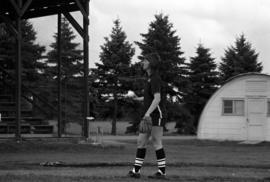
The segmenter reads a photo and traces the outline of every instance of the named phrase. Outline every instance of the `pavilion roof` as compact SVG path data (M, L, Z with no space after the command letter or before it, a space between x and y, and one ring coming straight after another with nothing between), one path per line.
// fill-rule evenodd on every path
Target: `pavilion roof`
M18 14L23 12L22 18L25 19L40 17L58 14L60 12L69 12L78 11L79 9L78 5L76 4L76 0L26 0L22 0L22 9L20 10L17 5L16 0L0 0L0 15L4 15L8 17L12 20L15 20L15 18ZM77 0L83 3L85 1L83 0ZM0 18L0 22L1 24L1 20Z

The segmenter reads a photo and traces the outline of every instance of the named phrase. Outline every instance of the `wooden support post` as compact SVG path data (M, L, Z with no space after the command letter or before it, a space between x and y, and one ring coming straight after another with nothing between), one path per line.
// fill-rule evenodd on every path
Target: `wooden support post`
M58 13L58 32L57 43L58 59L57 58L58 64L57 66L58 70L58 102L58 137L61 137L62 135L62 111L61 94L62 90L61 81L61 68L62 60L61 62L62 57L61 48L61 13Z
M16 133L16 139L17 141L21 141L21 79L22 65L21 54L22 38L21 21L21 17L19 13L16 19L16 22L18 35L16 41L16 86L17 90L16 91L16 124L17 128ZM21 8L22 6L22 0L18 0L18 8Z
M84 55L84 88L85 86L84 93L84 105L83 122L84 120L83 127L83 134L85 138L88 138L89 136L89 123L87 119L87 117L89 114L89 92L88 83L89 65L89 44L88 46L89 40L88 30L89 24L89 0L85 0L85 4L84 5L87 18L84 15L83 23L84 35L85 35L83 39Z

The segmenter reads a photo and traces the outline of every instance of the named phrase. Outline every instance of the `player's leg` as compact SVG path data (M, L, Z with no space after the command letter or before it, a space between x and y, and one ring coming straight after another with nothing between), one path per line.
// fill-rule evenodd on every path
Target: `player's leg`
M152 142L156 152L157 163L158 167L158 172L153 175L148 177L157 178L165 178L166 173L165 168L166 170L166 158L165 153L162 142L163 132L163 124L158 118L157 122L153 117L153 125L151 134L152 138Z
M141 168L144 161L144 160L146 153L146 148L149 140L150 134L140 133L137 140L137 149L135 162L134 166L135 170L135 172L139 172L140 168Z
M133 169L129 172L129 176L132 177L139 178L140 176L140 170L143 164L146 153L146 150L147 144L149 140L150 134L140 133L137 140L137 148L135 161Z

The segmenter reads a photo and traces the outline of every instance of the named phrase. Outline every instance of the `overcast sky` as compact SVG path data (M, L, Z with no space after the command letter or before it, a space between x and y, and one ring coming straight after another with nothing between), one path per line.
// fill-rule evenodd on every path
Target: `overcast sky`
M141 41L140 33L146 33L150 22L154 21L154 14L162 13L169 16L169 21L172 23L177 35L180 37L180 45L186 59L189 60L190 57L195 56L195 51L198 43L202 43L205 47L210 48L215 61L219 64L221 56L224 56L224 50L234 44L236 38L243 32L247 39L259 55L258 61L263 62L263 73L270 73L270 0L90 0L90 22L89 33L90 37L89 54L89 63L90 67L94 67L94 62L99 61L100 45L104 45L104 37L108 37L111 32L114 20L119 18L123 29L127 35L127 39L131 44L135 41ZM38 43L48 46L53 40L52 36L56 31L57 25L56 16L51 16L31 20L38 34ZM71 14L80 22L82 18L80 12ZM136 49L136 54L132 60L137 62L137 57L140 52L137 46L133 45ZM78 42L82 40L78 37Z

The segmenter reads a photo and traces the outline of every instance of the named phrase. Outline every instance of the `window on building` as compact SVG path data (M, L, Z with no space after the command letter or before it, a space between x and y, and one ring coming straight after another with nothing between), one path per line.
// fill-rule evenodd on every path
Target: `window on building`
M230 99L224 99L223 102L223 115L235 115L240 116L244 115L244 100L239 100L241 99L236 100Z

